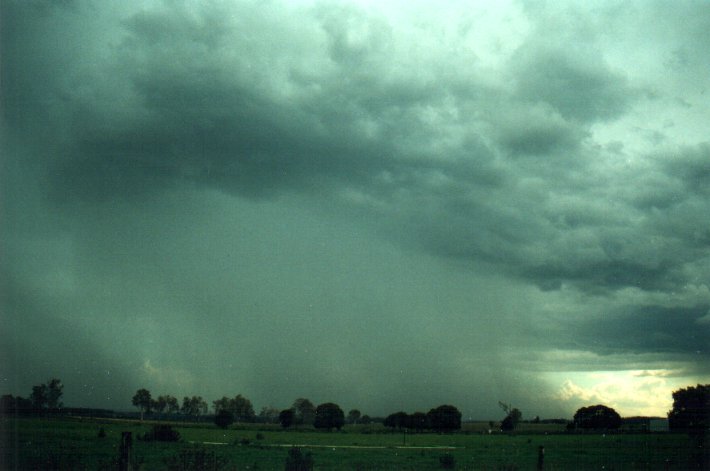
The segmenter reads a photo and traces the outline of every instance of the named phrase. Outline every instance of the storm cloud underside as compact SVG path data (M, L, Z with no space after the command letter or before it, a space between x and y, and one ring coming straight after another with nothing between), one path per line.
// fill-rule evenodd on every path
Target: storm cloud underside
M697 3L639 2L557 6L543 2L512 2L496 6L454 1L433 9L425 3L313 2L1 2L2 174L2 311L0 388L21 395L53 374L64 379L67 404L126 409L136 388L146 387L156 394L197 395L210 399L242 393L259 405L288 406L297 396L333 402L374 415L454 403L469 417L496 417L498 399L514 403L531 415L568 414L586 396L554 381L566 372L635 371L638 377L676 378L691 383L709 380L710 310L710 144L707 140L710 11ZM608 396L624 412L648 412L653 407ZM653 383L668 392L673 382Z

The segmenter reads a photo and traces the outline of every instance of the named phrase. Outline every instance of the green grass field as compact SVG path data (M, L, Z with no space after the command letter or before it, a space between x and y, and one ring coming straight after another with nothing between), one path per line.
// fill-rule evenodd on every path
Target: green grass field
M184 469L264 470L283 469L290 445L299 445L312 454L315 469L408 470L441 469L440 458L448 454L453 457L456 469L497 470L519 470L536 469L539 445L545 447L545 470L681 470L692 469L690 458L692 451L688 437L681 434L558 434L555 426L529 426L514 435L483 433L484 424L466 424L462 432L442 435L429 433L415 434L389 433L380 426L350 426L339 432L326 433L307 430L284 431L275 426L244 426L221 430L210 424L172 424L182 437L178 443L150 442L136 439L151 429L151 424L132 421L55 418L21 418L17 419L1 419L2 449L0 469L50 469L75 470L116 469L121 432L130 431L134 436L133 456L135 464L143 470ZM206 459L206 468L184 467L189 458L179 458L181 453ZM98 437L102 427L106 437Z

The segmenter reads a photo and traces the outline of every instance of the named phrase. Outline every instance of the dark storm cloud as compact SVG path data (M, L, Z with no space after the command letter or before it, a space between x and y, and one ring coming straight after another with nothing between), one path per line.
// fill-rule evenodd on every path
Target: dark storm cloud
M562 331L570 329L561 336L570 340L576 349L595 352L602 355L617 354L642 354L650 352L656 353L689 355L707 359L710 354L708 347L710 343L710 333L707 329L699 328L698 320L707 314L709 306L701 305L692 307L632 306L614 311L593 319L579 320L562 327Z
M520 98L527 101L538 101L549 105L563 117L584 122L614 118L624 113L633 101L635 93L627 84L623 76L610 70L603 62L596 51L574 50L548 50L544 47L538 47L533 43L518 49L514 61L519 69L517 73Z
M42 267L21 262L32 251L61 277L79 280L74 307L131 318L126 336L146 325L157 340L136 350L155 363L132 359L133 377L159 376L164 384L198 384L208 374L186 366L198 350L187 353L165 343L156 325L173 315L185 325L170 331L184 341L190 329L208 335L197 319L204 315L234 329L244 353L221 331L215 344L278 372L282 354L259 350L259 342L274 326L301 316L320 326L323 339L342 329L366 338L370 331L343 314L331 325L317 313L345 312L360 320L404 316L379 327L393 336L413 322L412 342L427 345L414 357L447 377L445 364L477 365L479 373L500 354L491 332L517 316L485 317L497 309L493 298L480 305L456 290L444 302L414 282L397 284L400 294L371 301L344 282L320 293L302 280L306 271L320 285L332 284L334 270L347 280L350 266L331 262L365 257L381 273L390 255L352 243L340 253L336 247L357 231L338 219L342 217L383 237L371 245L390 243L427 262L416 269L442 263L455 272L503 278L511 292L528 286L535 301L564 298L571 289L585 300L559 302L596 320L558 324L567 348L615 354L665 351L689 359L707 338L704 324L684 349L684 333L699 317L708 276L709 146L677 130L702 114L702 92L680 86L687 75L702 83L703 48L691 41L704 21L696 16L686 33L682 16L665 14L666 29L678 34L660 40L668 66L658 66L653 46L647 51L635 10L654 17L653 8L603 6L593 12L533 2L492 29L470 12L453 20L437 9L425 22L352 4L318 3L309 6L251 3L168 4L4 2L1 29L3 126L5 218L3 256L13 260L7 292L27 290L42 275ZM483 324L477 361L467 352L426 357L440 342L426 337L429 319L461 316L445 332L467 331L465 321ZM399 358L404 348L396 342L385 350L353 347L353 375L328 384L335 394L351 381L383 387L366 373L380 354ZM330 359L309 368L321 377L330 376L349 355L338 344L324 341L313 350ZM406 362L383 369L382 376L403 375L392 387L426 381L427 374ZM363 268L351 283L372 294L371 273ZM288 357L306 363L319 355L293 347ZM525 340L525 348L539 351L551 336L540 330L540 341ZM519 314L521 325L536 326L536 312ZM215 375L218 351L201 356ZM22 330L22 303L18 301L14 329ZM233 370L253 379L259 374L242 365ZM625 46L634 49L634 61L620 61ZM299 205L322 210L323 223ZM656 296L676 297L656 309ZM510 346L526 336L522 330L509 337ZM293 295L298 299L292 312L283 307ZM241 319L253 310L260 321ZM659 107L669 114L657 125ZM411 292L426 292L415 304ZM495 379L510 385L512 374ZM445 290L430 281L426 289ZM125 301L116 291L131 292ZM278 383L278 374L263 381Z

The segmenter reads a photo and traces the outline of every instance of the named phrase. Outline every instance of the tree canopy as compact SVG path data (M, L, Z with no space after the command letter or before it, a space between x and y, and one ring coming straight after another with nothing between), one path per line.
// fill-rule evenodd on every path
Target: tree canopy
M344 413L338 405L333 403L324 403L317 406L315 413L314 426L316 428L323 428L329 430L335 428L339 430L345 423Z
M150 413L153 403L151 398L151 394L146 388L140 388L132 398L132 404L137 407L138 407L141 413L141 421L144 417L144 413Z
M697 386L691 386L674 391L672 395L674 400L672 410L668 413L669 423L669 427L673 430L680 430L690 432L698 432L707 433L710 428L710 384L702 385L698 384Z
M448 432L460 429L461 427L461 413L455 406L449 405L442 405L438 407L430 410L427 414L429 422L429 426L434 430L442 432Z
M574 423L577 428L584 429L593 429L597 430L602 429L610 430L619 428L621 424L621 417L614 409L603 405L586 406L578 409L574 416Z

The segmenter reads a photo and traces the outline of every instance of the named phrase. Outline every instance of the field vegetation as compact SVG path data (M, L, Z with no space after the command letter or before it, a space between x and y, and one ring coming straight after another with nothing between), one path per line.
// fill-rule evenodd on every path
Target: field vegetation
M410 470L443 469L514 470L537 469L540 447L544 447L544 470L589 469L685 470L693 468L692 441L685 433L635 434L565 433L561 424L521 424L515 433L488 433L489 423L464 423L461 430L453 433L405 433L385 428L382 424L346 425L340 431L326 432L307 426L291 429L265 424L239 424L223 429L211 423L159 422L112 419L95 419L60 417L6 417L1 419L2 449L0 469L82 470L117 469L122 432L131 432L133 440L131 461L135 470L190 469L241 469L283 470L293 448L298 448L313 462L313 469ZM156 424L161 426L170 425L179 435L179 442L149 440Z

